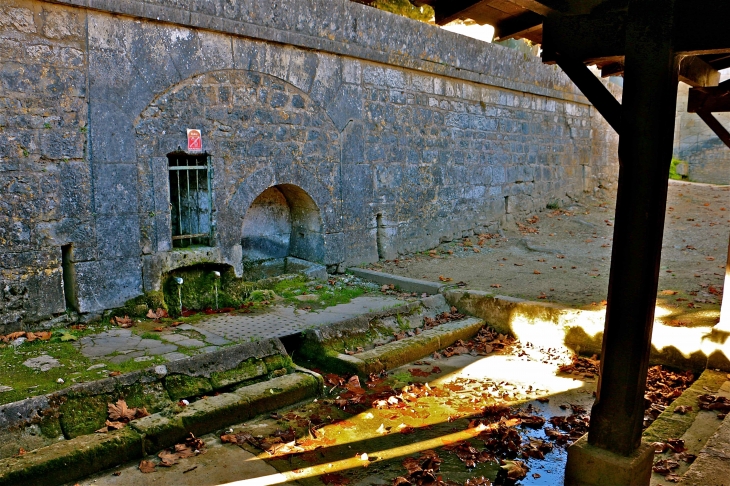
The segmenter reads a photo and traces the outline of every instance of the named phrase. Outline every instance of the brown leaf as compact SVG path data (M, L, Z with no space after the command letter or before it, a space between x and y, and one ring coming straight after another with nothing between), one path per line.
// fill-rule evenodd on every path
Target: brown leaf
M118 430L125 427L126 424L122 422L106 420L105 424L107 429L110 430Z
M50 340L51 336L52 336L52 332L48 331L40 331L35 333L36 338L41 340L44 341Z
M500 284L491 284L490 287L495 288L500 288L503 286Z
M679 292L675 290L663 290L659 293L662 295L675 295Z
M533 273L534 274L538 275L542 273L541 272L537 270L534 270Z
M151 309L148 311L146 315L148 318L156 320L161 318L168 317L168 315L167 311L161 308L157 308L155 312Z
M133 322L132 319L125 315L124 317L116 316L112 319L118 326L124 328L128 328L133 326Z
M130 409L127 405L125 400L121 399L114 404L108 404L108 411L110 420L115 420L128 421L134 419L136 412L135 408Z
M177 464L178 457L179 458L177 454L166 450L164 450L157 455L161 459L160 466L166 467L170 467Z
M152 462L147 460L142 460L139 465L139 470L143 473L151 473L155 472L156 465Z

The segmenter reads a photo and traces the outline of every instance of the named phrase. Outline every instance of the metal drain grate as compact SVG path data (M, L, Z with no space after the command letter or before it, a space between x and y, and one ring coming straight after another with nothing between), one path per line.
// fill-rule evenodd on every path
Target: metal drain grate
M286 336L299 333L311 325L306 322L270 313L254 316L241 316L225 315L217 316L206 321L196 324L196 327L204 329L231 340L242 341L247 341L251 339L262 339Z

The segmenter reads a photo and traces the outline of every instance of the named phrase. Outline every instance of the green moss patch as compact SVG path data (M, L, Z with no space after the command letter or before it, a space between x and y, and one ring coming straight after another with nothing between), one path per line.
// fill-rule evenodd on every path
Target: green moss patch
M209 393L213 391L213 387L211 383L208 379L199 377L192 377L184 375L169 375L164 379L166 389L171 399L175 401L185 398L200 396Z
M60 424L66 437L73 438L92 433L102 427L103 427L108 415L108 403L115 403L116 397L110 394L103 394L94 396L85 395L71 396L60 408Z
M111 315L116 316L145 317L149 310L155 310L159 308L166 310L168 309L163 292L159 291L150 291L141 295L126 302L123 307L113 310Z
M252 358L241 363L235 368L225 371L212 373L210 381L214 389L219 389L247 381L261 376L267 374L267 368L265 362L256 358Z
M63 441L21 456L0 461L0 486L44 486L49 484L49 478L53 478L53 485L72 481L95 472L142 456L142 440L141 435L127 426L123 429L105 434L93 434L67 441Z

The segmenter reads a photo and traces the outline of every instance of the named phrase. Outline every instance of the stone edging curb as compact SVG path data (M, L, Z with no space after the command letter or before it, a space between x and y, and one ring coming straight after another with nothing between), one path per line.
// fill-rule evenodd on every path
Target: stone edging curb
M323 378L314 372L297 368L295 373L283 376L194 402L176 415L158 413L130 422L128 427L105 434L84 435L32 451L22 456L0 460L0 486L52 486L70 482L98 471L132 460L140 458L181 441L191 432L198 436L250 418L258 414L296 403L321 394Z
M439 294L445 287L445 285L425 280L416 279L370 270L359 268L348 268L347 271L359 277L381 284L392 284L400 290L410 292L433 294Z
M356 355L338 354L335 359L339 360L346 367L353 369L359 374L365 375L386 370L390 370L432 354L434 352L449 346L460 339L467 340L477 334L484 324L484 320L477 318L468 318L439 325L438 327L427 330L418 335L400 340L391 342Z

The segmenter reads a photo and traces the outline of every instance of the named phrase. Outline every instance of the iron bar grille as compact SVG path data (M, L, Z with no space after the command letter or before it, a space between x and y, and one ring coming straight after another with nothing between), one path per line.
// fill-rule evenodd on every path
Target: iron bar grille
M196 245L210 246L213 240L212 235L213 230L212 217L212 192L211 183L212 175L211 156L207 153L191 155L181 151L168 154L168 158L172 239L173 247L184 248Z

